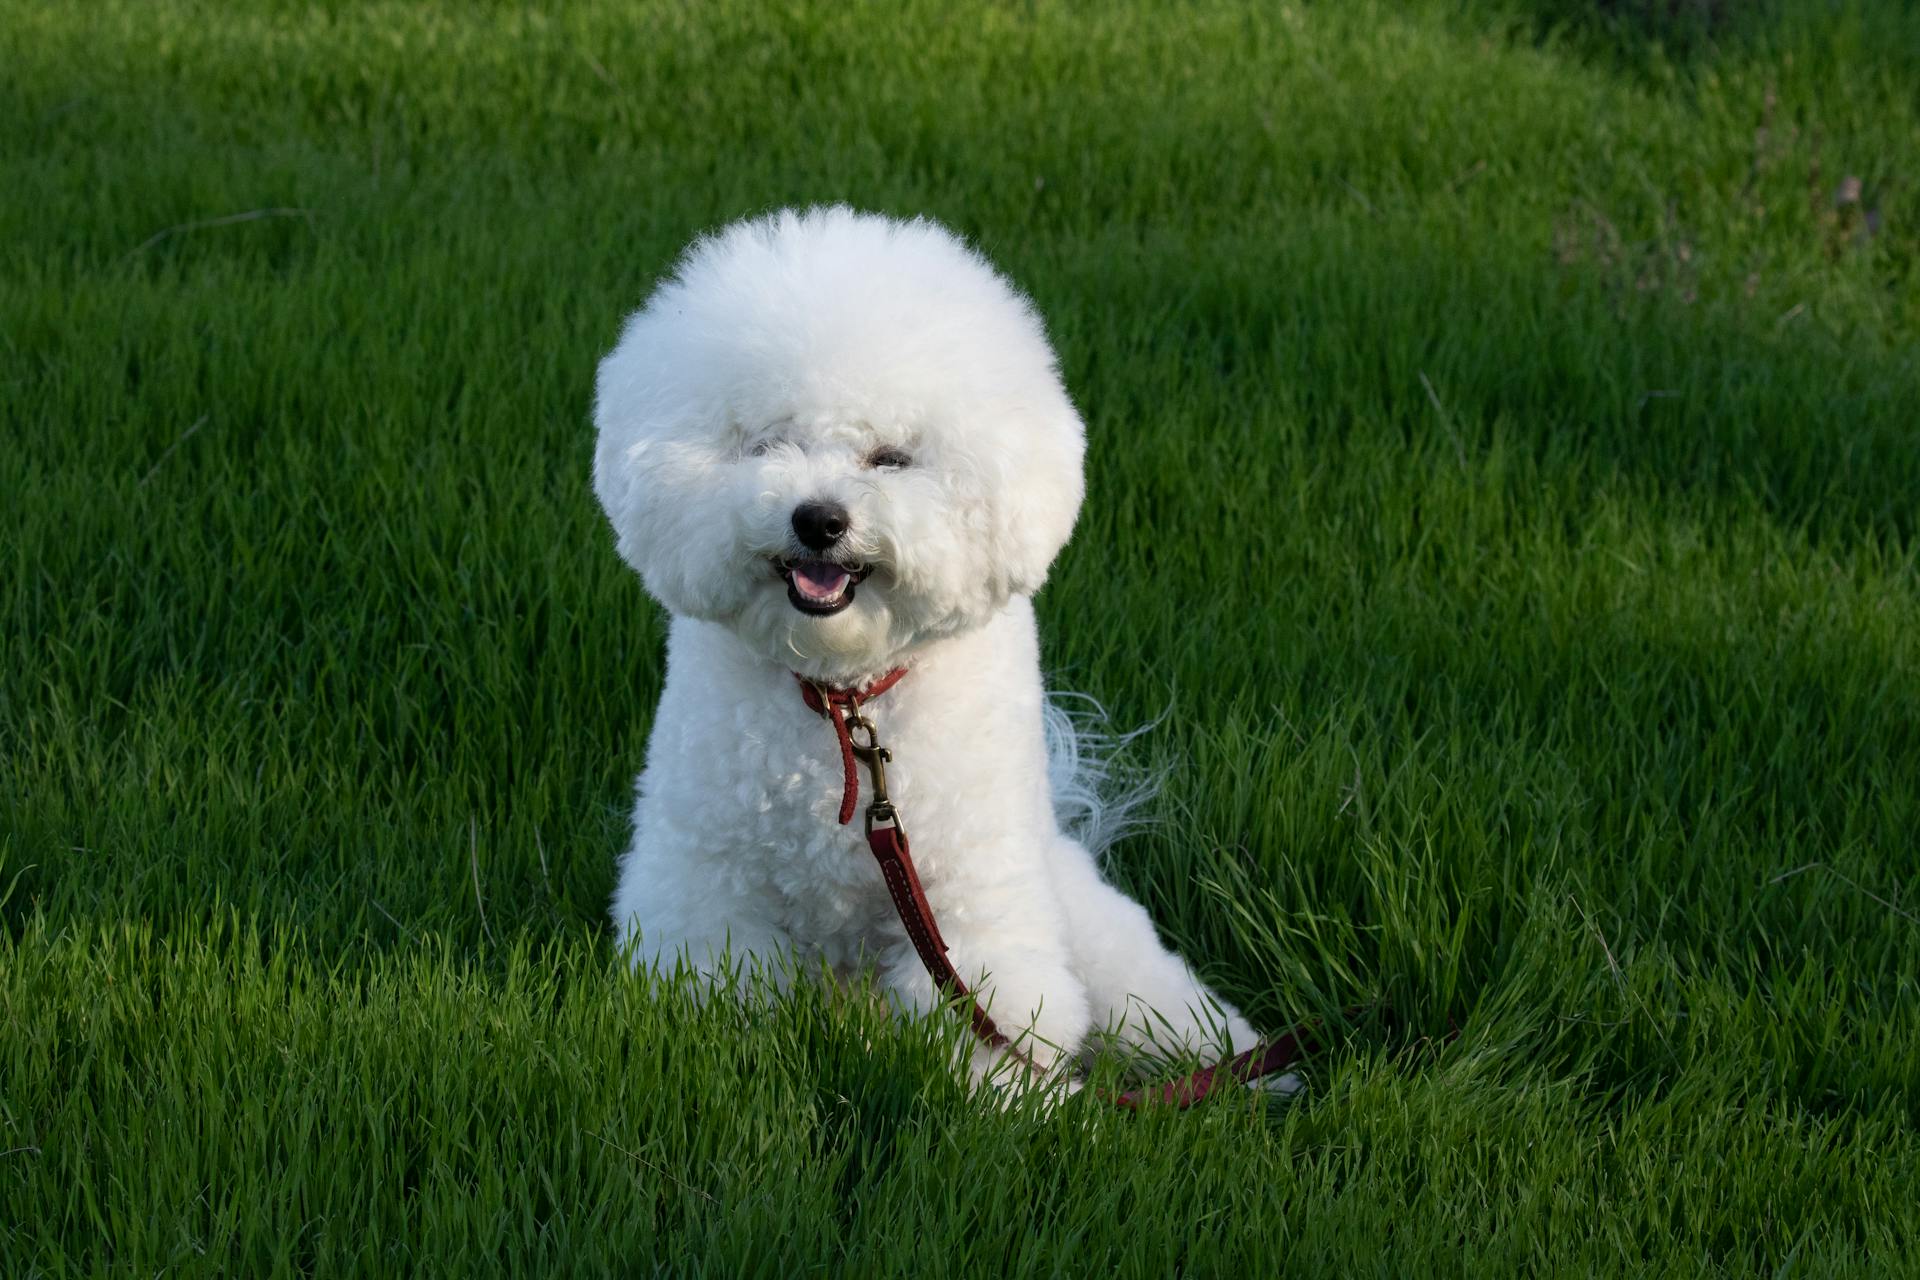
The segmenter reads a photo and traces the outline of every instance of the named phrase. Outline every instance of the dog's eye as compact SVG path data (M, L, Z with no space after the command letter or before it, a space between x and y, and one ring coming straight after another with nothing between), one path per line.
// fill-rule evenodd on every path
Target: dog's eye
M774 443L770 440L762 439L751 445L747 451L748 456L755 457L765 457L771 450Z
M882 447L867 455L863 464L870 469L887 469L894 470L906 468L912 464L911 456L903 450L892 447Z

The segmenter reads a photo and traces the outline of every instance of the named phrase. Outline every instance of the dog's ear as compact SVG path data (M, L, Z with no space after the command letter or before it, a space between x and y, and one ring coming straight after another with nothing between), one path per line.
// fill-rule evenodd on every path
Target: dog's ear
M596 381L594 416L597 438L592 477L594 492L614 530L620 556L644 575L641 539L650 452L665 434L657 420L662 408L649 392L649 367L643 312L630 317L616 346L599 364Z
M1085 429L1069 398L1056 384L1052 395L1016 422L999 424L1008 432L1009 447L1000 452L1002 471L995 501L1001 564L1011 594L1032 595L1042 586L1052 563L1071 536L1084 495L1083 462Z
M593 467L593 488L613 529L619 556L638 572L651 594L673 612L700 613L712 602L705 597L716 585L708 559L711 507L694 499L720 482L723 467L710 442L721 430L709 419L720 410L690 393L676 377L675 364L682 354L652 307L633 315L615 348L602 360L597 374L594 419L598 435Z

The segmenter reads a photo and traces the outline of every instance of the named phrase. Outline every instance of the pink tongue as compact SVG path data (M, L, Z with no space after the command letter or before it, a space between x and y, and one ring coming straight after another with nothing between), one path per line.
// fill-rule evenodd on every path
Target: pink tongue
M803 561L793 565L792 571L793 579L803 595L822 600L831 599L839 595L851 576L846 570L823 561Z

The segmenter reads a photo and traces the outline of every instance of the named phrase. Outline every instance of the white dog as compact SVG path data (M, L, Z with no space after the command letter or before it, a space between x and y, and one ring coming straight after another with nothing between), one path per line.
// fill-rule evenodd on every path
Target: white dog
M933 1008L936 987L911 945L858 824L842 825L843 763L834 728L805 704L798 677L858 693L900 667L906 675L865 705L892 755L887 775L949 957L993 1018L1041 1068L1051 1070L1098 1028L1153 1050L1213 1053L1253 1042L1253 1030L1161 943L1144 909L1104 881L1088 846L1063 829L1057 813L1032 597L1071 532L1082 498L1083 428L1033 306L977 254L935 222L894 220L833 207L743 221L697 242L629 323L597 375L595 487L624 557L671 616L666 673L612 912L639 964L684 960L711 974L722 956L876 971L881 985L905 1007ZM991 1074L998 1055L982 1045L974 1070Z

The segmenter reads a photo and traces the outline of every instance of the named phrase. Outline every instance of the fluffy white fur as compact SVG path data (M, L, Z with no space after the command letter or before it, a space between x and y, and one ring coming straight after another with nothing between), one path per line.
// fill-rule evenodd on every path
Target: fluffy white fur
M625 558L671 615L666 680L635 800L632 844L622 862L612 917L639 964L684 959L709 972L722 954L851 971L868 964L903 1006L930 1008L936 995L895 914L859 826L836 823L843 776L833 730L803 705L793 673L856 689L902 664L910 673L869 708L894 759L888 770L922 880L955 963L1005 1030L1051 1066L1102 1027L1137 1045L1212 1053L1253 1041L1253 1031L1161 943L1145 910L1103 880L1090 849L1061 830L1059 779L1051 779L1032 595L1071 532L1082 499L1084 432L1034 308L980 256L935 222L897 221L834 207L743 221L695 243L628 325L598 371L594 483ZM840 613L819 617L796 606L779 566L817 554L797 540L795 509L819 501L844 507L849 526L827 558L868 572Z

